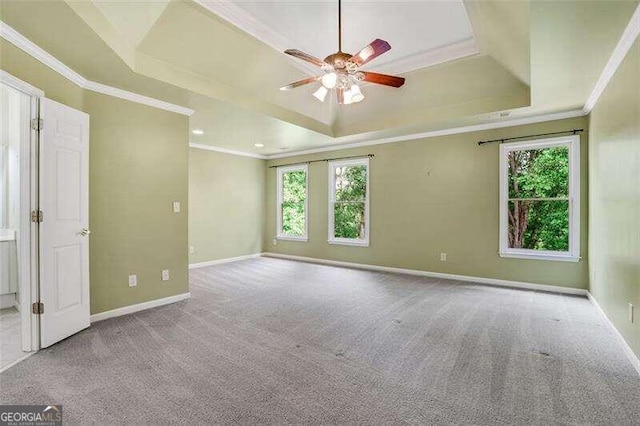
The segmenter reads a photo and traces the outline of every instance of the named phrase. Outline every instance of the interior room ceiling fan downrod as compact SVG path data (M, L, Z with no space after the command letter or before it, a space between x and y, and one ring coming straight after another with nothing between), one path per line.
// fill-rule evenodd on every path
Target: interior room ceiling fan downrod
M338 0L338 51L328 56L322 60L296 49L288 49L284 53L313 64L321 68L325 74L301 80L282 87L279 90L290 90L300 86L320 81L321 85L312 95L323 103L330 90L334 90L339 105L356 103L363 100L364 96L358 84L363 81L399 88L404 84L405 78L359 70L362 66L391 49L390 43L377 38L354 55L342 51L342 15L341 0Z

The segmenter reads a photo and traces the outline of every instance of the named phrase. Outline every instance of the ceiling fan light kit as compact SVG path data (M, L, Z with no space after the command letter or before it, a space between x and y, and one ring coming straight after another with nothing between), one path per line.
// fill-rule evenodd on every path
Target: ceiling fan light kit
M404 84L405 78L359 70L362 66L391 49L389 43L380 39L376 39L355 55L342 52L341 9L341 0L338 0L338 51L322 60L296 49L288 49L284 53L306 61L320 67L325 71L324 75L312 77L289 84L280 88L280 90L290 90L300 86L320 81L321 85L312 95L323 103L329 91L334 91L339 105L346 105L362 101L365 97L358 84L363 81L399 88Z

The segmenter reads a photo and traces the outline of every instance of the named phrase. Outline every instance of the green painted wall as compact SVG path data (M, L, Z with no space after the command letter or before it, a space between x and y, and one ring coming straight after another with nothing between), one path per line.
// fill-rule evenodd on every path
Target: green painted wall
M92 231L90 243L90 293L92 314L188 291L188 256L187 245L188 223L188 117L84 90L78 87L18 49L3 41L0 44L0 68L44 91L45 96L74 108L82 110L90 115L90 227ZM128 274L138 274L138 287L128 288ZM182 202L182 213L172 213L173 200ZM160 281L163 268L171 271L171 281Z
M190 263L197 263L252 254L261 253L264 221L265 161L257 159L192 148L189 155L189 245L194 247L194 253L190 255Z
M0 37L0 68L18 78L44 91L46 96L51 99L76 109L83 110L83 100L84 90L43 64L5 40Z
M590 230L592 241L589 247L590 271L590 291L611 320L638 356L640 356L640 41L637 40L601 96L590 116ZM628 319L628 303L635 305L635 319L632 324Z
M587 182L588 134L583 132L581 147L581 201L581 254L584 259L577 263L499 258L497 253L499 244L499 144L479 146L475 143L480 140L550 132L587 127L587 118L582 117L573 119L373 146L269 161L268 166L341 156L375 154L370 166L371 237L370 248L328 245L328 189L327 164L323 162L309 164L309 242L280 241L274 246L272 242L276 233L276 172L274 168L267 169L266 218L264 251L326 259L445 273L581 288L586 289L588 284L587 251ZM439 252L448 252L447 262L439 262Z
M90 225L92 230L90 250L91 286L91 309L94 313L181 293L188 292L187 248L188 222L188 118L185 116L86 91L84 99L85 111L90 114ZM128 274L138 274L138 287L128 288ZM162 269L169 269L171 278L167 283L161 280ZM181 213L173 213L172 201L181 201Z

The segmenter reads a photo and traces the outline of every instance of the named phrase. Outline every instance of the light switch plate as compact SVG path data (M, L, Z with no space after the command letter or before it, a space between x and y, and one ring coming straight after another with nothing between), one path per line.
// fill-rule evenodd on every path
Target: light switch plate
M173 212L175 213L179 213L180 211L180 202L178 201L174 201L173 204Z

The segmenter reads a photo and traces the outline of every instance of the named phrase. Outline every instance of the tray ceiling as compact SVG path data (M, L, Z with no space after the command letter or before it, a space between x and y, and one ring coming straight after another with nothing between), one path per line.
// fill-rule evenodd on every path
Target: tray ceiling
M335 1L264 1L188 0L84 1L70 0L18 1L4 0L0 2L1 19L87 79L195 109L190 125L205 130L204 136L193 136L193 142L241 151L269 154L335 145L485 123L505 118L519 119L542 114L561 113L582 108L638 3L613 1L475 1L357 1L345 0L344 29L345 50L357 50L376 37L387 39L394 49L371 63L371 70L391 73L392 67L421 67L429 54L434 65L400 73L408 79L400 90L370 84L363 88L365 102L340 108L329 102L321 104L311 97L312 86L285 93L276 89L282 85L305 77L309 69L281 52L286 48L297 48L321 57L335 50ZM214 12L210 4L229 6ZM458 60L449 60L457 48ZM480 53L467 55L471 48ZM13 50L3 42L4 51Z
M479 52L465 7L462 0L389 2L384 0L372 0L366 1L344 0L342 5L343 51L354 54L376 38L384 39L391 44L392 50L372 63L376 70L392 73L405 73L421 68L475 54ZM199 4L280 52L290 48L295 48L321 58L338 51L337 22L337 0L328 0L303 2L294 0L277 1L267 0L257 1L195 0ZM302 70L317 74L318 69L303 63L297 63Z

